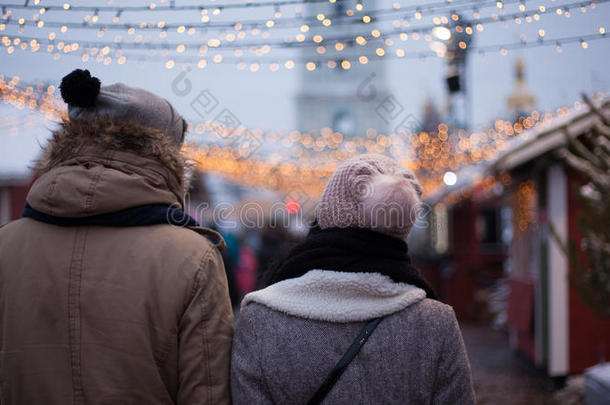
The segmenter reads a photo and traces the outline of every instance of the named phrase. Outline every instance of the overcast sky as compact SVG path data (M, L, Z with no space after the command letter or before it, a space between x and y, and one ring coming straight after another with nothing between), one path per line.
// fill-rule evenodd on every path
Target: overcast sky
M172 91L172 81L181 71L182 63L168 70L163 62L154 60L141 64L128 60L127 64L105 66L93 60L83 63L80 58L81 52L54 60L52 55L42 50L37 53L18 50L9 55L5 46L0 46L0 73L10 78L16 74L25 82L45 80L58 84L62 76L75 68L87 68L105 84L121 81L133 86L145 88L168 98L186 118L197 119L189 104L198 89L209 89L222 104L233 111L247 127L291 130L297 126L295 96L300 88L304 71L303 66L271 72L266 66L254 73L247 70L237 70L234 64L211 64L203 70L195 68L188 75L195 89L187 96L179 96ZM565 44L561 54L553 46L509 51L506 57L495 51L481 56L476 52L469 59L471 95L475 127L498 117L507 117L506 97L513 87L513 66L516 58L525 59L527 83L537 99L537 107L544 112L580 100L580 93L598 91L606 93L610 90L610 40L589 41L588 49L583 49L579 43ZM607 30L610 19L610 2L605 2L582 13L578 7L570 10L570 18L552 13L542 14L538 22L516 24L513 20L507 23L485 24L483 32L475 32L473 47L519 41L521 34L529 41L536 40L540 29L544 29L545 39L598 33L601 26ZM375 63L386 63L387 86L408 111L419 116L424 101L429 98L442 105L445 99L445 60L436 56L425 59L393 59ZM132 14L121 16L121 21L157 21L161 18L168 22L198 21L199 12L193 11L186 13L179 12ZM91 38L90 31L71 29L62 34L56 29L25 26L22 36L46 38L51 31L57 32L57 38L69 41ZM226 11L214 21L239 21L243 19L266 18L274 12L272 8ZM45 21L81 21L86 12L50 11L42 16ZM527 9L574 3L569 1L532 0L524 2ZM427 50L428 44L422 39L415 41L411 38L403 44L406 50ZM365 10L389 8L392 3L386 1L375 3L364 1ZM184 40L206 43L212 34L198 33ZM33 10L14 10L12 21L20 17L32 19ZM126 41L132 39L126 32L108 32L102 39L110 42L119 33ZM295 51L272 50L271 54L283 59L296 56ZM431 24L431 17L425 13L421 21L412 20L412 27ZM17 35L16 25L8 25L0 35ZM281 8L284 18L294 15L294 6ZM285 32L298 33L296 29L277 34L271 29L271 38L282 38ZM518 3L505 5L506 12L516 12ZM498 8L481 8L481 15L488 15ZM424 4L431 2L400 1L401 5ZM180 41L179 35L172 31L167 40ZM60 4L64 2L42 0L41 5ZM101 3L82 1L72 5L97 5ZM110 22L112 14L102 14L101 18ZM221 1L201 3L212 7ZM157 31L149 39L159 41ZM177 0L176 5L194 3ZM245 39L252 41L258 38L250 35ZM129 5L149 3L133 1ZM454 0L456 5L469 2ZM356 2L347 2L352 8ZM471 10L464 15L473 15Z

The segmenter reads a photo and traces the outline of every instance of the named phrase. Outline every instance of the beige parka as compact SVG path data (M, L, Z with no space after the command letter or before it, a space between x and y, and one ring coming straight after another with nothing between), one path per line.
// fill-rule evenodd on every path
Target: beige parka
M130 227L83 226L56 226L24 217L0 228L0 404L230 404L229 367L233 318L220 250L225 243L213 231L202 228L188 229L166 224ZM38 176L26 200L37 211L60 217L85 217L147 204L182 204L183 166L178 149L169 145L160 132L139 127L99 121L90 123L66 123L54 135L37 170Z

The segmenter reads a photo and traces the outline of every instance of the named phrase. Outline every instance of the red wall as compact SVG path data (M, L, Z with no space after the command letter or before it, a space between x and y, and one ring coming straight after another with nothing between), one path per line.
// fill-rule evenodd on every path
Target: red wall
M597 315L579 298L574 289L570 288L569 297L569 348L570 373L580 373L586 368L599 363L603 357L606 361L610 360L610 318ZM568 212L577 214L569 216L568 225L568 231L570 239L580 245L580 240L582 236L578 222L578 214L582 212L582 207L574 191L585 182L574 174L568 173Z
M26 199L28 193L30 188L30 184L22 186L11 186L11 220L17 219L21 217L21 214L25 205Z
M570 288L569 301L570 299L569 308L570 313L569 326L569 340L570 350L569 357L571 373L581 373L587 368L599 363L603 360L607 361L610 360L610 320L596 315L586 306L574 291Z
M468 198L453 207L450 214L450 229L451 263L453 267L453 271L449 277L443 279L441 293L444 302L452 306L458 319L462 321L472 321L475 317L474 292L474 284L471 270L476 266L479 253L475 227L476 212L474 203Z
M508 305L508 322L514 329L516 333L516 349L523 353L533 362L535 361L536 346L535 342L534 319L535 285L533 280L527 279L516 279L514 278L509 280L510 290Z
M477 216L482 208L477 202L467 198L452 207L449 215L451 232L450 237L451 250L448 265L452 266L452 270L439 278L440 286L439 290L442 300L453 307L459 320L464 321L471 321L484 320L485 308L475 301L475 295L478 290L488 287L499 278L503 277L503 269L502 265L506 255L499 251L491 251L483 252L476 231Z

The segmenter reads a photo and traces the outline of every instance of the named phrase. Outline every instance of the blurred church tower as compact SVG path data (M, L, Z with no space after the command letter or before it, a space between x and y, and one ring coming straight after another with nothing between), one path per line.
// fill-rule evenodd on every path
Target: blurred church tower
M513 117L511 117L514 121L518 121L519 117L526 117L530 115L535 106L535 98L527 86L524 73L524 63L521 59L517 59L515 63L515 82L514 87L507 99L507 106Z
M428 96L423 106L422 117L421 122L421 126L420 130L429 134L439 132L439 125L442 121L441 114L432 97Z
M375 55L376 48L385 48L383 40L374 38L368 39L376 26L374 18L366 25L361 18L366 14L366 10L376 10L377 1L373 0L365 3L348 1L338 0L333 3L327 2L309 4L306 9L308 15L317 20L311 24L306 35L310 38L320 34L324 39L324 47L304 47L300 52L299 58L317 63L315 70L302 69L301 82L296 101L298 129L303 132L318 132L323 128L327 127L346 136L364 136L368 128L373 128L379 133L387 133L388 125L376 110L387 95L384 59ZM367 43L363 47L354 41L359 35L366 37ZM359 63L359 56L368 56L368 63L364 64ZM331 20L331 25L327 27L322 25L325 18ZM353 17L348 17L346 13L353 13ZM344 39L338 42L335 38ZM358 11L359 6L363 11Z

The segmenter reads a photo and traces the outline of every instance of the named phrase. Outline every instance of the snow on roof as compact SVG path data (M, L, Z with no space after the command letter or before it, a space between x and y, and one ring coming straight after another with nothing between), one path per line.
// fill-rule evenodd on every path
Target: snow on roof
M41 151L41 146L45 144L51 133L51 129L57 124L53 121L46 118L44 114L26 108L20 109L13 106L0 104L0 184L6 183L25 182L29 180L32 174L31 169L33 162L39 155Z
M579 136L593 126L600 119L591 110L587 104L583 104L580 108L571 110L567 113L541 123L513 138L507 142L507 147L499 154L498 158L488 162L484 161L464 167L456 173L457 180L455 184L441 189L426 199L428 203L433 204L441 201L447 196L453 193L470 190L474 187L487 175L515 168L566 144L566 130L570 137ZM600 100L593 101L594 106L610 115L610 98L606 97Z
M566 114L554 118L523 133L509 142L508 147L492 164L494 171L510 170L526 163L546 153L561 147L567 143L566 134L571 137L579 136L588 130L599 121L599 117L590 109L589 105L585 104L579 109L575 109ZM594 106L608 114L610 113L610 98L603 99L593 102Z

